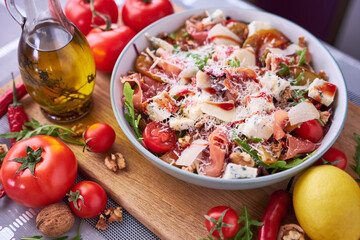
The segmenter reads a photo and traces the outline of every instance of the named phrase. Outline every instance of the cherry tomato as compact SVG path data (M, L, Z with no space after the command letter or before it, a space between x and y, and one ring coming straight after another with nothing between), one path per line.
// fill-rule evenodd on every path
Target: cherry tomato
M237 233L239 229L239 222L238 224L239 217L235 210L229 207L225 206L217 206L209 210L205 217L205 223L206 227L209 232L215 227L215 229L212 234L212 235L217 238L226 239L234 237ZM227 211L223 217L222 223L224 223L232 225L227 227L223 226L219 226L221 223L219 225L219 221L220 216L225 212L223 211ZM222 234L219 233L219 230L221 230ZM218 226L218 227L215 226L218 225Z
M67 194L70 207L73 212L78 216L82 218L90 218L98 216L105 208L107 203L107 196L105 190L98 184L94 182L90 181L83 181L76 184L71 190L69 194Z
M125 25L129 26L137 32L141 31L144 28L157 20L175 12L170 1L168 0L125 0L122 10L122 19Z
M328 151L318 160L316 161L314 165L324 165L326 164L333 165L343 170L346 168L347 163L347 159L345 153L340 150L334 147L330 147Z
M84 35L88 34L88 32L92 29L91 25L101 25L106 23L100 16L96 16L92 24L92 12L90 6L90 0L67 0L64 11L67 18L75 24ZM114 0L94 0L94 5L95 11L101 13L110 17L112 23L117 23L118 19L118 8Z
M87 128L87 129L84 135L84 138L89 149L94 152L104 152L108 150L113 144L115 140L116 136L115 132L112 127L105 123L96 123Z
M74 154L66 145L54 137L38 135L21 141L15 144L9 151L5 157L0 172L0 181L7 195L13 200L24 206L33 207L39 207L48 205L60 201L71 188L76 178L77 172L77 162Z
M293 129L293 134L295 137L299 137L305 139L306 139L314 143L316 143L320 141L323 138L324 134L323 128L321 124L320 124L318 120L314 119L315 120L310 120L302 123L299 127L294 130Z
M135 32L127 26L119 26L112 24L110 30L104 31L98 28L94 28L90 31L86 37L88 41L89 45L92 50L94 56L96 68L98 70L106 72L112 72L114 66L118 57L123 49L131 39L135 36ZM105 28L105 25L100 27Z
M156 153L164 153L170 150L170 148L174 146L175 145L177 141L177 137L176 132L166 125L163 124L159 122L152 122L146 126L143 132L143 136L144 142L147 148Z

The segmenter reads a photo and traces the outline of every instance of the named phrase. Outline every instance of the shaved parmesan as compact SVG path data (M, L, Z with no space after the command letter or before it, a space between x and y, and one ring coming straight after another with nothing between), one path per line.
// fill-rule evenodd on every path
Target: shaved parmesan
M200 139L196 139L198 140L193 141L190 146L185 149L185 150L181 152L181 154L177 160L176 163L176 165L183 166L188 166L192 165L194 161L201 152L209 145L208 141Z
M303 50L299 45L295 44L290 44L286 49L274 48L267 48L271 51L270 52L276 55L285 56L291 55L296 53L296 51L301 51Z
M304 101L291 108L288 113L289 117L290 124L293 126L293 125L315 119L319 119L320 117L319 111L318 111L312 103L305 101Z
M202 88L209 88L211 87L211 83L210 76L205 73L201 71L198 71L196 75L196 83L197 87Z
M234 59L240 61L240 65L241 67L245 67L256 66L256 60L254 51L253 51L250 49L247 48L243 49L236 50L232 53L231 57L232 57L236 58Z
M208 38L211 40L213 40L213 43L217 45L239 45L239 44L241 41L239 37L237 35L227 28L220 24L216 24L208 33Z
M201 111L211 116L213 116L223 121L228 122L234 121L234 120L236 116L235 106L232 100L231 102L221 102L217 103L213 102L205 102L201 104ZM222 105L223 104L233 104L233 105L232 109L228 110L226 110L221 107Z

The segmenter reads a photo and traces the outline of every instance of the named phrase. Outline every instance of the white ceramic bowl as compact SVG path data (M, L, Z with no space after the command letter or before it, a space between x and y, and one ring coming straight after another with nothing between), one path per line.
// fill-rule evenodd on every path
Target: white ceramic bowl
M329 77L329 82L336 84L338 88L335 101L335 111L333 117L333 122L328 132L322 141L320 146L315 154L303 163L291 169L274 174L251 179L225 179L208 177L190 173L179 169L166 163L147 150L136 138L133 130L124 117L124 112L122 100L123 86L120 81L120 76L128 74L127 72L134 69L134 63L137 56L133 45L136 44L138 51L143 51L149 44L144 35L145 31L151 35L156 36L163 32L173 32L182 26L186 20L195 15L201 15L205 9L198 9L190 10L168 16L152 24L137 34L126 46L117 60L111 78L111 98L113 110L117 120L124 133L141 154L153 164L169 174L181 180L198 185L218 189L231 189L236 190L257 188L269 185L284 180L293 176L310 166L325 153L328 148L333 144L343 128L347 111L347 96L346 85L342 74L335 60L321 42L310 33L299 26L285 19L278 16L260 11L238 9L234 8L223 9L225 16L229 16L234 19L249 22L256 20L270 22L272 27L277 29L284 33L291 41L296 42L299 36L303 35L307 41L309 50L312 55L315 70L323 69ZM207 9L210 13L216 9Z

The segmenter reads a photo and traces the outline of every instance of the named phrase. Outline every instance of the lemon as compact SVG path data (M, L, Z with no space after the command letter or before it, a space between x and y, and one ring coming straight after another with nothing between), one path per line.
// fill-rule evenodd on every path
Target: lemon
M358 240L360 237L360 190L358 185L352 177L344 171L336 167L328 165L323 165L310 168L300 176L295 186L293 196L293 203L296 216L301 226L309 237L314 240Z

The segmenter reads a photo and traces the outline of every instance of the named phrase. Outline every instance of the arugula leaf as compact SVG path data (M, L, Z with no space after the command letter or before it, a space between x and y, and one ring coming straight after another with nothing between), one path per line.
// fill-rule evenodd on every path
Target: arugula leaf
M265 62L267 55L269 52L268 51L264 53L261 59L261 63L264 64L265 64Z
M84 218L82 218L79 225L78 232L77 230L77 235L73 238L70 240L80 240L82 237L80 233L81 228L84 220Z
M252 149L252 148L247 142L247 140L242 140L236 137L234 140L241 148L244 151L250 155L254 160L257 165L265 165L265 164L262 160L257 151Z
M269 164L264 167L267 169L273 169L271 173L273 174L274 173L278 171L281 171L292 168L300 164L312 156L317 150L315 150L303 158L296 158L291 161L286 161L280 160L274 163Z
M302 79L305 73L306 72L301 72L303 73L300 73L296 79L292 82L291 81L291 85L293 85L293 86L298 84Z
M200 69L198 70L203 70L203 69L205 66L208 60L211 56L211 54L208 55L203 58L201 58L199 54L195 54L189 53L186 56L186 57L190 57L194 59L195 61L195 65Z
M351 167L357 174L359 177L360 178L360 138L357 133L354 133L354 137L358 145L357 144L355 155L354 157L355 161L356 164L354 166L352 163ZM360 182L360 179L355 179L358 182Z
M300 55L300 58L298 64L300 66L306 63L306 57L307 47L305 47L301 52L299 55Z
M54 137L59 138L65 142L72 144L84 146L84 142L76 140L75 137L77 133L70 129L57 125L50 125L46 123L42 125L36 120L33 117L31 121L24 124L22 131L18 132L11 132L3 134L0 134L0 138L16 138L16 141L27 139L34 136L41 135L53 136Z
M3 152L5 153L0 154L0 165L1 167L1 163L3 162L3 160L5 157L7 153L8 152Z
M128 113L125 113L125 117L126 119L130 124L133 128L137 137L140 138L141 136L141 134L139 128L139 124L141 117L140 113L137 118L136 120L135 117L135 112L133 104L133 96L134 90L133 90L128 82L127 81L124 85L123 94L125 97L125 105L127 109Z
M234 68L240 67L240 61L230 60L228 64L230 65L228 66L232 66L230 67Z
M289 68L290 67L284 64L285 63L280 62L280 68L278 72L279 75L281 76L290 74Z
M252 219L251 218L248 212L247 207L245 204L239 216L239 223L244 222L244 226L239 230L234 239L235 240L251 240L253 236L252 229L253 226L257 226L259 227L263 225L263 223L259 221Z

